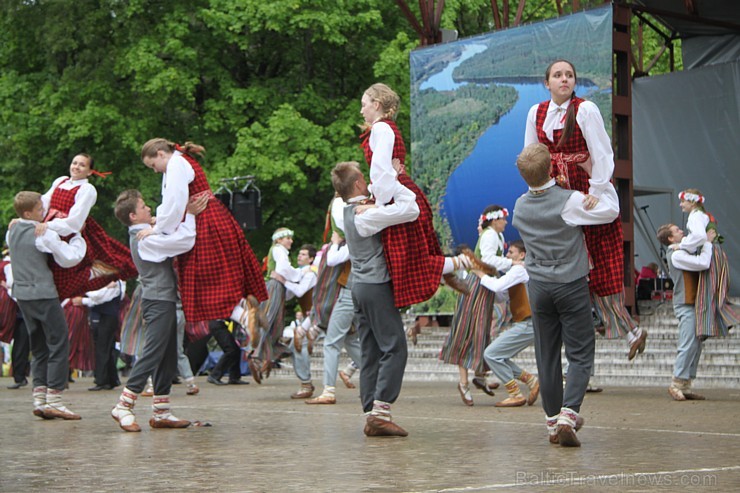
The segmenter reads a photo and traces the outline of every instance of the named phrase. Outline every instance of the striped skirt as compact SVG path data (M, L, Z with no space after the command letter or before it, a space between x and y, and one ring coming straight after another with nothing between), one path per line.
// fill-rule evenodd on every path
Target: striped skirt
M599 296L592 290L591 295L592 305L603 324L605 332L605 339L618 339L624 337L635 328L637 324L625 308L624 290L616 294L604 296Z
M478 277L470 274L465 281L470 291L468 295L459 295L452 321L450 332L440 352L439 359L446 363L461 366L479 373L484 372L486 368L483 354L491 339L492 323L494 311L494 293L481 285Z
M76 306L69 302L64 307L64 312L69 331L68 335L69 341L69 361L70 369L74 369L86 371L95 369L94 349L91 329L90 327L87 308L83 306Z
M729 329L739 323L740 319L734 308L728 304L727 296L730 282L730 273L728 259L726 254L716 241L713 245L712 259L709 269L700 272L697 290L696 311L696 334L700 337L723 337L728 335Z
M326 264L326 253L325 251L320 262L317 281L316 285L313 289L313 312L312 323L325 330L327 329L332 310L339 294L340 287L337 281L344 268L344 264L331 267Z
M260 304L260 308L264 313L268 322L267 327L261 328L261 339L258 346L255 351L258 358L264 361L271 361L282 352L279 341L284 329L284 318L285 320L284 308L286 292L285 286L281 283L273 279L269 279L266 283L268 298Z
M135 288L128 305L121 315L121 334L120 339L121 349L121 353L139 357L143 349L144 335L143 319L141 310L142 298L142 289L140 284Z

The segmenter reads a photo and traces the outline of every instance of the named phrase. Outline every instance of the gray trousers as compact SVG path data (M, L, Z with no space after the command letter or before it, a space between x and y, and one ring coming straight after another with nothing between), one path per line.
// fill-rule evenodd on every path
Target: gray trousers
M146 327L144 346L141 357L137 359L125 387L137 394L141 393L145 387L148 376L153 374L154 395L169 395L173 379L176 374L177 364L177 335L176 302L143 299L142 304L142 312Z
M674 305L674 312L679 321L679 338L677 350L677 355L674 367L674 377L683 379L692 380L696 378L698 363L702 353L703 345L702 341L696 335L696 324L695 305L683 304L681 305Z
M592 318L588 284L585 277L569 283L555 283L529 280L528 291L535 333L535 348L543 407L548 417L558 415L563 406L579 413L589 381L594 362L595 350L595 335ZM562 381L561 349L564 345L569 365L568 374L564 389Z
M521 376L523 370L510 359L534 343L534 332L532 318L515 323L509 328L501 333L485 350L484 354L484 358L489 367L497 378L504 384Z
M69 355L68 328L62 307L58 298L39 300L18 300L17 303L22 313L29 334L32 357L31 366L34 387L40 387L44 386L50 389L62 391L66 385L69 374Z
M310 358L308 351L308 339L303 335L302 344L302 349L300 353L296 351L294 344L290 343L290 347L292 354L292 359L295 373L298 379L303 383L307 383L311 381Z
M331 314L324 342L324 375L323 382L325 386L335 387L336 382L342 343L351 359L356 362L360 362L362 357L358 333L348 334L351 327L354 314L354 309L351 290L342 287Z
M181 307L178 303L176 312L177 326L177 368L180 376L186 380L188 380L194 377L189 359L185 354L183 345L184 343L184 333L186 321Z
M378 284L355 283L352 287L352 294L354 305L355 323L360 336L361 352L360 394L364 412L372 411L374 399L389 403L394 403L400 394L407 358L407 347L403 323L399 312L395 305L391 283Z

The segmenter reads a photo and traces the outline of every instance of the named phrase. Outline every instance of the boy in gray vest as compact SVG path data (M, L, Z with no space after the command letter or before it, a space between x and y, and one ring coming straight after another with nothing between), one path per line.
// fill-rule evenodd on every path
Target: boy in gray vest
M195 241L195 216L206 208L208 195L188 204L186 217L174 233L167 235L152 234L139 236L141 232L151 228L152 219L151 210L145 203L139 190L128 190L121 193L116 201L114 212L117 218L129 229L131 254L138 271L142 288L142 315L147 327L142 357L137 360L116 405L110 413L124 431L138 432L142 429L136 422L133 410L137 398L144 388L148 377L153 374L154 386L153 415L149 422L151 428L184 428L190 426L190 421L178 419L170 411L170 391L177 365L177 331L176 308L178 295L176 275L172 266L172 258L192 249Z
M707 239L699 254L691 254L684 250L676 249L684 237L684 232L675 224L666 224L657 229L657 237L660 243L668 247L666 256L670 275L674 283L673 294L673 303L674 313L679 322L679 339L672 381L668 391L672 398L677 401L694 400L705 400L704 396L691 391L691 381L695 379L699 360L702 352L703 341L696 335L696 317L695 304L697 299L699 272L709 269L712 258L712 243L716 235L716 230L712 229L707 232Z
M546 413L550 443L568 447L581 446L575 432L583 425L583 419L578 415L587 387L594 360L595 342L588 283L589 261L581 226L610 223L619 215L618 197L611 184L599 199L578 192L560 188L551 177L551 157L546 145L537 143L526 146L517 159L517 168L530 189L516 201L512 225L519 231L527 251L525 266L530 278L528 290L535 333L535 348L543 407ZM570 364L567 381L563 390L561 360L562 345Z
M42 223L44 215L41 195L35 192L21 191L14 197L14 209L20 219L10 226L6 239L12 258L13 294L23 315L29 333L32 355L31 370L33 378L33 414L44 419L61 418L65 420L80 420L80 416L69 409L62 403L62 394L69 372L69 355L68 328L48 262L48 254L52 255L57 264L65 268L73 267L82 261L86 253L86 243L79 234L75 234L67 243L61 240L58 234L44 227Z
M344 162L336 165L332 173L332 185L346 203L344 210L344 228L351 264L351 273L347 284L351 290L354 306L356 326L361 339L362 369L360 376L360 390L363 409L367 416L364 432L366 436L408 436L407 432L392 421L390 407L400 394L407 357L407 348L403 323L399 312L395 305L392 286L386 263L381 234L382 230L389 226L415 220L419 214L414 193L396 181L393 204L384 206L365 205L370 192L357 162Z

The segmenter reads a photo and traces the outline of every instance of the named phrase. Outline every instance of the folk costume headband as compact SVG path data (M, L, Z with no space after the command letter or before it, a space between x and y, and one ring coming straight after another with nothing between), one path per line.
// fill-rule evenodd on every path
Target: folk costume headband
M275 232L272 236L272 241L276 241L282 238L289 237L293 237L295 233L291 230L286 228Z
M687 201L696 203L703 204L705 199L703 195L683 191L678 194L678 198L683 201Z
M479 225L481 225L485 222L505 218L509 216L509 211L505 208L496 211L492 211L481 215L479 219Z

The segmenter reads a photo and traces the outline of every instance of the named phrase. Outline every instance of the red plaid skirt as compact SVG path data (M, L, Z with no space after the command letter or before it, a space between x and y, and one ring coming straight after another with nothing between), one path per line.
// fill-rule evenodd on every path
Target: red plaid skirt
M177 258L177 263L182 301L186 319L189 323L229 318L236 304L247 295L252 294L260 301L267 299L267 293L259 264L240 227L226 207L213 196L209 201L207 209L196 217L196 240L193 249Z
M593 266L589 274L589 287L591 292L601 297L621 293L624 289L624 263L623 234L620 215L611 223L602 225L584 226L583 230L588 251ZM589 188L588 175L583 168L574 163L568 163L568 173L571 189L580 191L587 194Z
M439 286L444 265L444 259L432 222L433 217L432 210L425 195L407 174L403 173L398 176L400 182L416 194L416 201L421 211L416 221L393 226L383 230L382 237L388 269L393 286L396 307L400 308L425 301L433 296Z
M0 342L10 343L14 336L14 332L17 320L17 314L18 308L16 303L10 296L5 288L0 287Z
M71 268L62 268L50 257L49 263L59 295L60 300L77 296L83 296L87 292L103 288L112 281L119 279L126 280L139 275L131 257L129 248L120 242L110 237L93 218L89 216L82 231L82 235L87 244L86 256L78 265ZM90 280L90 268L94 260L98 260L119 270L118 274L110 276L104 276Z

